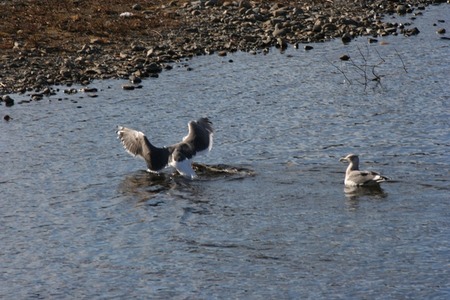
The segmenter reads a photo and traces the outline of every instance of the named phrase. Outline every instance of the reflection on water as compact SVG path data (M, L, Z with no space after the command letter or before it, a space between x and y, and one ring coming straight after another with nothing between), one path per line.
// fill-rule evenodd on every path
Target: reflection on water
M347 199L346 202L347 205L350 210L356 210L359 206L359 201L365 199L382 200L388 197L388 194L379 186L374 186L360 187L356 186L354 187L344 186L344 193Z
M344 189L345 196L351 199L356 199L360 197L367 196L373 196L376 198L383 198L387 197L387 195L381 187L382 186L354 186L356 187L350 186L345 186Z
M138 202L144 202L162 193L163 194L177 187L177 184L173 177L168 175L164 173L158 174L151 173L146 171L139 171L134 174L126 176L119 186L119 191L125 195L135 197ZM181 177L178 179L182 179Z

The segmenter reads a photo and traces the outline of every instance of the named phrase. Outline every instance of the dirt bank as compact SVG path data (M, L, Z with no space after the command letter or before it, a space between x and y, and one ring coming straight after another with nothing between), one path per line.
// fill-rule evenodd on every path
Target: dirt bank
M16 92L38 92L49 91L48 86L77 83L88 84L92 79L111 78L129 78L135 82L149 76L157 77L163 68L170 68L170 63L185 57L209 54L225 55L231 51L257 51L274 46L285 47L289 45L324 41L337 38L349 43L356 36L364 35L373 36L402 34L409 35L420 33L420 29L384 22L382 17L387 14L401 14L420 15L427 5L447 2L443 0L365 1L325 0L283 1L222 1L218 0L202 1L175 1L81 0L62 1L56 0L5 0L0 3L1 28L0 33L0 95Z

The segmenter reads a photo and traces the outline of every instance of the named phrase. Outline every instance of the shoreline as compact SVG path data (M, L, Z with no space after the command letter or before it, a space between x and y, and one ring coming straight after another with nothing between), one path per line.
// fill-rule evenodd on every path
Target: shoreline
M406 15L412 18L419 17L429 4L447 3L443 0L427 1L406 0L400 4L392 1L376 0L370 3L351 3L329 0L316 1L308 0L293 4L288 1L182 1L156 1L152 5L142 1L133 4L125 0L110 0L96 6L77 0L62 5L58 0L47 0L56 4L50 7L36 7L35 2L23 0L9 0L0 4L7 29L0 32L0 104L10 93L32 93L32 100L39 100L40 96L52 93L52 86L70 86L74 84L88 85L92 80L117 78L130 80L130 90L144 78L156 76L165 69L170 69L172 63L191 57L211 54L225 56L230 52L240 51L258 53L273 47L284 48L293 45L304 47L307 43L323 42L338 38L349 44L353 38L360 36L371 38L389 35L415 35L420 33L420 29L408 24L389 23L382 20L385 15ZM32 19L33 23L19 22L23 14L23 20Z

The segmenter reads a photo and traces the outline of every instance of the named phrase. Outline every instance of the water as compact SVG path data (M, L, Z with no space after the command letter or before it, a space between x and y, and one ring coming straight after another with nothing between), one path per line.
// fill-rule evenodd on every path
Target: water
M1 175L0 252L0 299L58 298L197 299L231 298L270 299L336 298L380 298L447 299L450 295L450 216L449 175L450 171L449 42L435 34L437 20L443 19L442 28L448 25L449 5L428 8L414 23L422 31L417 37L382 37L383 43L367 45L364 37L344 46L338 41L313 45L315 49L308 52L290 48L282 54L275 50L266 55L233 54L226 57L206 56L174 65L174 70L162 73L159 79L144 81L142 90L126 91L121 90L122 81L102 81L91 84L101 90L97 99L81 93L71 96L61 94L36 102L0 109L2 115L9 114L14 120L0 122ZM145 173L145 163L126 154L115 135L116 125L124 125L144 131L155 145L164 145L177 142L187 133L187 121L209 115L216 129L214 148L208 156L198 157L197 161L208 165L223 164L243 170L235 174L202 174L195 182L172 176L169 170L161 177ZM337 159L351 152L360 154L363 168L376 170L391 178L379 191L367 190L345 193L343 183L345 166ZM339 61L341 54L349 54L356 64L377 65L376 74L383 76L381 82L366 81L353 65ZM13 95L16 103L29 96Z

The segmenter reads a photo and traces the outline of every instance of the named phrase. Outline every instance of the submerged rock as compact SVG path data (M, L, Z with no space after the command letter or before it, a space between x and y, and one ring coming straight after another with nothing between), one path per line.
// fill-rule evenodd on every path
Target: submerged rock
M2 95L1 101L2 99L2 103L3 101L7 107L9 107L14 105L14 100L8 95L4 95L3 97Z
M351 42L352 38L350 34L346 33L341 37L342 42L345 44L347 44Z
M403 34L406 36L410 36L419 34L420 32L418 28L417 27L413 27L415 28L407 29L403 30Z

